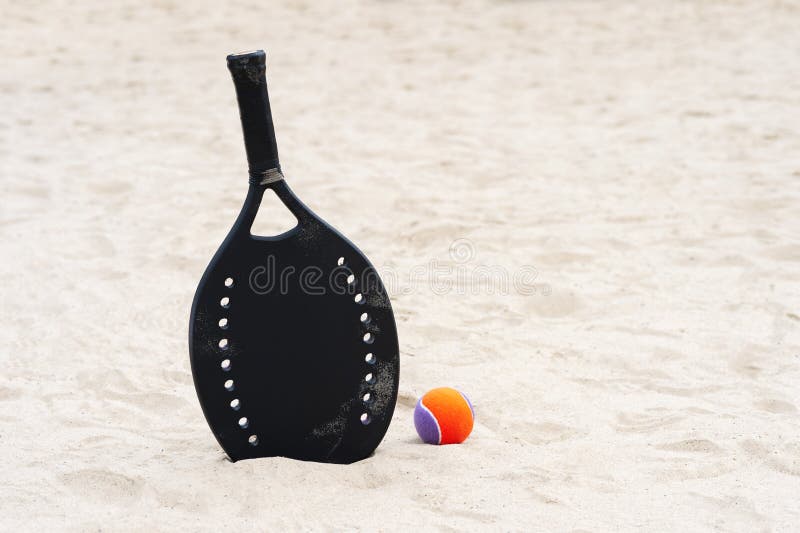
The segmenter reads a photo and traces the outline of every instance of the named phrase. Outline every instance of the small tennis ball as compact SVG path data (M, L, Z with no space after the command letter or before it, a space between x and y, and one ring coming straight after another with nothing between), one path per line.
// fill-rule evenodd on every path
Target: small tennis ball
M417 432L422 440L429 444L455 444L463 442L469 435L473 429L474 417L474 411L470 402L465 395L452 388L444 387L432 389L420 398L416 405L414 413L414 422Z

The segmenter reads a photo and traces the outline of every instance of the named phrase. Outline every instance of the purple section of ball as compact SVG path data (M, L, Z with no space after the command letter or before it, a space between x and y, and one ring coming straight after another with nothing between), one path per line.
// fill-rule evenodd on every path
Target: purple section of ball
M429 411L422 405L421 400L417 402L414 413L414 423L418 434L423 441L430 444L438 444L440 441L440 434L438 425L435 419Z

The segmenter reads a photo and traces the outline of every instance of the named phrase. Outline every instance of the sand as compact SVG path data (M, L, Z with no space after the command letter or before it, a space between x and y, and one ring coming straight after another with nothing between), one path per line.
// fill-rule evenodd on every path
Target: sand
M644 2L600 1L226 3L160 1L11 3L4 1L0 23L0 275L0 363L0 530L315 530L792 531L800 520L800 91L800 6L796 1ZM389 279L399 331L402 367L399 403L389 432L373 458L346 467L276 459L228 462L207 428L193 389L187 350L188 315L196 283L237 214L245 193L246 166L226 53L267 48L270 89L283 168L292 187L314 210L355 241ZM428 388L451 385L469 394L478 413L475 431L463 446L421 445L412 426L413 403ZM476 282L475 266L518 277L518 286ZM448 273L443 281L409 280L415 272L429 273L432 261Z

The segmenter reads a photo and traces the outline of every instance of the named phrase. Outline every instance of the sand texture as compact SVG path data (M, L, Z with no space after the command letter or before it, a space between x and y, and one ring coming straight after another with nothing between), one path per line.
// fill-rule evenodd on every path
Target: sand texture
M249 2L15 2L0 0L0 364L0 531L424 530L573 531L797 531L800 512L800 2L720 1ZM290 185L311 208L353 240L389 278L401 347L400 397L393 424L374 457L347 467L274 459L228 462L207 427L193 389L187 349L188 312L199 277L237 215L246 190L246 166L233 88L225 63L226 53L264 47L281 159ZM462 446L421 445L412 426L413 403L426 389L454 385L472 398L478 418L472 437ZM512 283L480 282L484 272L507 273ZM431 264L450 273L433 281Z

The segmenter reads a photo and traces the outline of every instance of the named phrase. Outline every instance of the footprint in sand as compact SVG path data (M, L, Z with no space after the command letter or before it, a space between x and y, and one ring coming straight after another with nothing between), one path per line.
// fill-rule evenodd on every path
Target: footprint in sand
M131 477L106 470L94 469L84 469L63 474L60 477L63 483L77 492L95 496L106 501L121 500L126 501L138 499L142 491L143 483L141 479Z
M762 399L754 403L755 407L764 411L776 414L796 413L797 409L794 404L784 401L776 399Z
M722 449L712 441L705 439L688 439L682 441L667 443L656 446L658 449L677 452L704 453L714 453L718 452Z
M684 419L685 417L673 414L666 410L658 409L653 412L635 413L630 412L626 413L619 413L617 416L617 423L615 426L616 431L631 433L647 433L659 430L665 427L676 423Z
M793 476L800 477L800 448L796 446L786 445L780 447L776 446L769 446L751 439L748 439L740 444L741 448L749 455L754 458L761 461L764 465L773 470L780 473Z
M547 318L559 318L574 315L584 307L583 303L579 297L573 292L562 289L550 288L549 293L545 291L541 294L532 295L526 302L526 309L534 313L539 316Z

